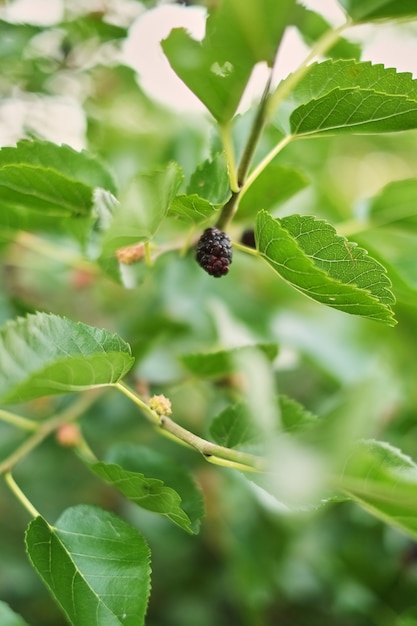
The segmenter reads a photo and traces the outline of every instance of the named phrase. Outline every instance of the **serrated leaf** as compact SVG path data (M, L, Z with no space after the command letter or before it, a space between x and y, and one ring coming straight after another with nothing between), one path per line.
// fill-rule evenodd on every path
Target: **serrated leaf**
M187 189L187 195L195 194L216 207L220 207L229 199L231 194L227 166L225 157L223 153L217 153L210 159L208 159L198 166L191 176Z
M246 219L255 215L262 209L270 211L278 205L284 202L303 189L308 185L308 180L302 172L293 168L273 163L266 167L261 173L240 200L238 213L236 215L236 219Z
M264 433L257 420L257 416L252 415L248 404L243 401L237 404L229 406L213 419L210 428L210 433L216 443L231 448L244 448L256 446L264 442ZM279 420L276 425L276 433L285 433L298 434L309 430L312 426L317 425L317 418L296 401L284 395L280 395L276 400Z
M50 142L38 140L34 141L20 140L15 147L5 147L0 150L0 169L8 166L25 165L36 168L52 170L60 174L69 180L79 181L92 188L100 187L109 191L114 195L118 192L112 175L99 159L86 151L77 152L68 145L58 145Z
M395 68L386 68L381 64L373 64L369 62L358 62L354 60L328 60L323 62L311 64L309 71L292 92L291 96L298 104L304 104L314 99L318 99L335 89L350 89L359 88L365 90L370 90L387 95L404 95L414 100L417 99L417 82L410 72L398 73Z
M92 465L92 470L101 478L116 488L134 503L143 508L163 515L189 533L194 534L199 531L200 521L204 513L204 508L201 493L191 477L179 464L159 453L143 446L123 444L111 448L106 458L107 462Z
M216 212L216 208L207 201L195 194L190 195L179 195L174 198L169 209L169 214L183 220L197 224L203 222L210 217Z
M417 537L417 465L400 451L387 443L369 440L359 442L353 449L346 462L340 482L340 487L345 494L376 516L407 533Z
M336 88L321 98L309 102L299 107L291 114L290 119L291 132L295 135L304 136L314 135L335 134L347 132L364 133L398 132L417 128L417 100L413 100L403 95L389 95L369 89L342 89Z
M29 524L26 534L26 548L32 564L70 621L75 626L143 626L150 589L150 552L145 540L138 532L114 514L92 506L80 505L66 510L53 527L41 517L37 517Z
M275 219L265 212L260 212L257 217L255 234L258 249L265 261L283 278L304 294L321 303L345 312L362 316L391 325L395 324L391 307L395 300L390 290L390 282L386 275L384 267L368 255L366 251L349 242L343 237L339 236L331 225L312 216L294 215L280 219Z
M71 232L82 239L85 233L91 226L94 210L95 189L101 186L115 193L115 185L111 174L96 158L84 151L78 152L65 145L58 146L49 142L22 140L14 148L8 147L0 149L0 191L2 202L2 209L0 213L0 226L14 230L18 229L51 231L63 228L66 233Z
M393 19L407 17L411 18L417 16L417 8L415 0L338 0L342 6L355 21L369 21L381 19Z
M21 617L17 614L5 603L0 601L0 622L2 626L28 626L28 623Z
M307 8L300 4L296 4L293 17L293 23L300 33L307 45L311 46L314 43L328 31L332 29L331 25L318 13ZM334 45L327 51L326 55L335 58L359 59L361 54L361 47L357 44L340 37Z
M254 344L225 350L221 350L213 352L185 354L181 356L181 362L190 372L199 377L223 377L231 374L237 369L240 358L250 358L250 355L259 350L270 360L274 360L278 353L278 348L276 344Z
M129 371L134 362L129 346L116 334L51 314L39 313L7 322L0 331L0 402L7 403L24 401L48 395L53 395L91 388L97 386L114 384Z
M182 171L178 164L171 162L165 169L139 175L133 178L120 199L120 204L114 209L113 218L104 237L103 246L103 258L113 257L116 249L141 241L148 241L153 237L165 217L183 179Z
M259 61L266 61L271 67L278 47L293 6L293 0L283 0L278 4L273 0L224 0L218 7L214 4L207 21L205 39L201 42L194 41L184 29L174 29L162 43L162 47L173 69L182 80L205 105L215 119L222 123L229 121L234 115L253 68Z

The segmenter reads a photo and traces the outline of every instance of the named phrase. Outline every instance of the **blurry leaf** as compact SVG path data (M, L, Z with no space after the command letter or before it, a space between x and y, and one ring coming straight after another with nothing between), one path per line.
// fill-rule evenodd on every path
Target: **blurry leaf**
M393 285L393 290L398 298L410 304L416 303L417 278L416 249L417 243L414 224L408 233L406 228L401 229L397 227L393 228L388 227L371 230L358 235L358 239L363 245L368 246L373 255L382 261L386 267Z
M393 225L398 228L402 228L410 232L410 230L417 232L417 178L392 182L386 185L376 197L371 202L369 207L368 216L374 226L380 227L381 226Z
M223 153L216 153L212 159L206 160L203 164L199 165L192 175L187 188L187 195L196 194L201 198L207 200L213 205L220 207L229 199L231 194L226 161Z
M204 221L216 212L216 208L206 200L193 193L192 195L179 195L174 198L169 209L169 213L183 220L192 222L196 224Z
M314 99L316 100L335 89L348 90L356 88L363 90L372 90L382 95L404 95L414 100L417 99L417 82L410 72L398 73L395 68L386 68L381 64L373 64L369 62L358 62L354 60L328 60L320 63L315 63L310 66L308 72L295 88L291 95L297 103L304 104Z
M238 404L229 406L213 419L210 428L210 432L215 442L228 448L238 448L265 443L265 437L255 415L251 415L249 404L242 402ZM318 424L316 416L307 411L300 403L284 395L280 395L277 399L277 413L280 421L276 425L276 434L283 433L297 434L307 431L313 426Z
M104 237L103 252L104 257L113 257L114 251L118 248L142 241L149 241L155 234L165 217L182 181L183 176L180 167L175 163L170 163L166 169L136 176L130 183L120 199L120 205L115 208L113 218Z
M157 452L146 447L132 444L120 444L112 448L107 455L107 463L99 463L91 466L93 471L101 478L116 488L134 503L143 508L163 515L189 533L194 534L198 533L201 519L204 514L202 495L190 475L177 463Z
M77 181L93 188L100 187L109 191L113 194L117 193L114 180L108 169L104 166L98 158L85 151L78 152L66 145L57 145L50 142L37 140L35 141L23 140L18 142L17 147L5 147L0 150L0 168L22 165L38 169L39 173L51 171L61 175L71 181Z
M284 432L295 433L306 431L312 427L318 425L318 418L298 402L293 399L281 394L279 397L279 407L281 427Z
M77 152L65 145L59 146L48 142L23 140L13 148L5 147L0 150L0 191L2 202L2 209L0 213L0 226L12 230L39 230L51 232L58 230L69 232L82 241L90 229L94 217L95 199L95 189L101 187L115 191L115 186L111 175L97 159L86 152Z
M407 533L417 537L417 465L399 450L384 442L366 440L358 443L353 449L346 462L340 482L340 487L343 492L375 516Z
M0 622L2 626L29 626L25 620L15 613L12 610L8 605L0 601Z
M3 60L7 59L9 63L11 57L17 57L20 61L22 57L22 51L33 37L44 29L38 26L27 24L14 24L0 19L0 60L3 64Z
M329 224L312 216L303 216L295 215L275 220L267 212L260 212L257 217L256 234L257 248L267 263L283 278L304 294L319 302L348 313L364 316L391 325L395 324L391 307L394 302L394 298L389 288L390 282L386 275L384 267L367 255L366 251L356 246L337 234L334 228Z
M229 448L243 448L246 446L259 443L261 433L251 416L248 405L242 402L238 404L229 406L214 418L210 426L210 433L216 443Z
M410 17L417 17L417 8L415 0L338 0L343 7L355 21L368 21L380 19Z
M51 314L39 313L7 322L0 331L0 402L5 403L24 401L43 396L79 391L101 385L109 385L115 383L129 371L133 363L130 348L120 337L107 331L71 321Z
M13 224L14 216L9 220L8 213L16 207L18 211L21 208L35 210L43 214L48 214L49 218L71 216L75 217L88 215L92 208L93 202L93 189L84 184L74 180L70 180L52 169L43 169L24 164L0 166L0 189L2 201L2 221Z
M207 353L194 353L181 356L181 362L190 372L199 377L221 377L226 376L235 372L240 358L250 358L250 355L259 350L272 362L278 354L278 347L274 344L254 344L230 349Z
M293 21L307 45L312 45L328 31L333 28L320 14L308 9L300 4L296 4ZM340 37L336 43L327 51L326 55L335 58L359 59L361 54L361 46L358 44Z
M104 15L97 12L83 15L74 20L61 22L60 27L65 30L65 43L74 46L80 43L85 45L90 39L99 39L100 42L106 42L123 39L127 37L128 31L126 28L113 24L103 19Z
M270 211L278 205L284 202L300 191L308 185L308 181L304 174L298 170L285 166L272 163L266 168L261 173L240 200L237 218L246 219L253 217L262 209Z
M66 510L54 526L50 526L42 517L37 517L29 524L26 534L26 546L30 560L73 626L88 626L97 625L120 626L143 625L150 591L150 552L144 538L133 528L114 514L92 506L80 505Z
M397 132L417 128L417 100L413 100L403 95L392 95L375 91L371 89L341 89L337 88L317 100L313 100L297 108L290 116L291 132L295 135L305 136L312 135L334 134L344 132L369 133Z
M202 102L219 122L225 123L233 117L254 66L261 61L266 61L268 65L272 66L279 44L293 7L293 0L281 0L280 4L274 0L224 0L216 9L212 9L207 21L205 38L202 42L194 41L184 29L174 29L162 43L163 49L174 71Z

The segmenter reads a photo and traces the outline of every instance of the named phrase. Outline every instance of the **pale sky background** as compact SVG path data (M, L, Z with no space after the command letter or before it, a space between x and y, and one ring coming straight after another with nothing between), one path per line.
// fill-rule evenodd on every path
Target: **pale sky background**
M197 39L204 37L205 11L200 7L187 7L166 4L146 12L137 0L73 0L70 7L76 12L78 8L96 10L104 5L111 9L111 16L115 23L130 25L134 19L129 38L123 48L122 59L136 69L141 87L154 99L169 107L182 112L206 113L204 107L173 72L163 54L159 43L161 39L167 36L173 27L184 27ZM0 103L0 145L14 144L30 111L32 127L38 118L41 133L46 130L48 139L60 143L65 142L79 149L84 145L85 122L81 106L69 97L63 98L37 99L17 94L12 101ZM410 71L417 77L417 32L404 31L399 38L394 27L387 25L356 28L349 33L350 37L366 41L363 58L395 67L400 71ZM0 9L0 16L13 21L23 21L46 25L58 22L63 14L63 0L18 0ZM308 50L302 42L295 29L289 29L281 46L276 69L276 80L286 77L304 58ZM343 20L343 14L336 0L304 0L305 5L323 14L332 25L339 25ZM241 103L240 112L248 107L263 90L267 73L266 66L257 66Z

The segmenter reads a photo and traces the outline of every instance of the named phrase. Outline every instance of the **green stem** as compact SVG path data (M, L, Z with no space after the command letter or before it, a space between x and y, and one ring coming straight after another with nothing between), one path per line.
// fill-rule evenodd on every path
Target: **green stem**
M239 186L237 176L235 157L230 122L220 126L219 129L221 139L226 158L227 165L229 177L229 182L232 193L238 192Z
M221 230L225 230L228 224L231 220L237 209L240 196L240 192L236 192L232 194L230 198L223 207L221 211L218 219L215 226Z
M96 265L79 257L71 252L44 239L41 239L31 233L21 231L16 240L17 243L25 248L38 254L52 259L74 268L91 273L97 273L97 269Z
M154 411L131 389L124 382L119 382L114 385L118 389L133 401L144 412L147 419L165 434L178 443L183 443L201 453L207 461L212 463L246 471L261 471L264 465L263 460L256 456L221 446L208 441L200 437L189 431L175 422L170 417L163 415L159 415Z
M5 410L0 409L0 420L9 424L15 426L20 429L30 431L36 431L39 427L39 423L27 418L17 415Z
M243 186L257 146L266 122L266 112L270 91L272 76L272 69L265 86L263 94L252 126L251 131L238 167L238 179L239 189Z
M20 446L3 461L0 464L0 474L7 474L20 460L24 458L47 437L58 428L62 425L78 419L95 401L97 397L97 393L89 393L81 396L70 406L65 409L60 413L52 418L41 423L34 434L23 442Z
M151 254L150 242L148 241L144 243L145 263L147 267L152 267L153 263L152 259Z
M5 482L16 497L33 518L39 517L41 515L32 504L20 488L15 481L10 471L4 475Z
M352 22L348 21L335 29L331 29L325 32L317 41L299 67L284 80L280 82L274 93L270 97L267 104L267 118L270 119L279 105L292 91L310 69L310 64L315 58L324 54L336 43L342 32L352 25Z
M294 139L294 135L287 135L275 146L273 150L269 152L255 168L250 174L241 190L240 196L242 197L260 174L275 157Z

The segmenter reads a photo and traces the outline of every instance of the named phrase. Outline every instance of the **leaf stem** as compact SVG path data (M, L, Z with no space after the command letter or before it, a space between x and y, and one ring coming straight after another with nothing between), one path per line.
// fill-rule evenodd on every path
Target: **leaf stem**
M151 423L178 443L184 443L190 447L200 452L206 460L212 463L246 471L261 471L264 465L263 460L259 457L246 453L221 446L206 440L194 434L175 422L170 417L163 415L159 415L146 404L135 391L131 389L122 381L113 385L118 389L142 409L146 417Z
M327 30L317 41L298 68L284 80L280 82L274 93L270 97L268 101L266 115L269 120L281 102L285 99L308 72L310 68L309 65L313 59L322 55L332 47L340 36L342 32L352 25L352 21L347 21L337 28Z
M261 98L251 130L250 134L240 161L238 169L238 183L240 189L243 186L257 146L262 132L266 122L266 114L272 78L272 70L271 70Z
M33 435L27 439L13 452L3 461L0 464L0 474L8 474L18 462L24 458L48 436L63 424L68 423L77 419L97 400L97 389L95 393L91 393L80 396L74 403L53 417L41 423Z
M32 431L36 431L39 427L39 423L33 420L23 417L2 409L0 409L0 420L23 430Z
M4 478L5 482L16 497L33 518L39 517L41 515L37 510L32 504L17 484L14 479L10 471L5 473Z
M290 134L284 137L262 160L255 168L248 177L244 185L241 190L240 195L242 197L260 174L275 157L296 137Z
M226 124L220 125L219 129L220 135L226 158L230 186L232 193L238 192L239 188L236 166L234 150L231 131L231 127L230 122Z
M74 268L92 273L97 273L97 268L95 264L85 260L60 246L55 245L50 242L31 233L22 231L16 239L16 243L31 251Z

